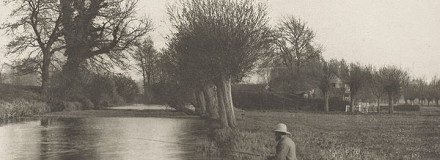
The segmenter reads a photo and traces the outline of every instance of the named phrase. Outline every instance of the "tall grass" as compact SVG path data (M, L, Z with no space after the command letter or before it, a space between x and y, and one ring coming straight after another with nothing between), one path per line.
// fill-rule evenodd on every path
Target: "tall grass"
M0 119L5 120L10 118L19 117L29 116L37 114L45 113L50 112L50 106L43 102L32 100L28 100L21 98L17 98L10 101L12 102L7 102L3 100L0 100Z
M286 123L289 129L292 133L292 138L296 144L297 148L297 158L302 159L352 159L356 160L371 159L437 159L440 155L440 129L438 119L440 115L440 108L433 108L424 108L419 112L398 112L392 115L386 114L358 115L334 113L330 114L320 113L302 113L274 112L269 111L263 112L254 111L250 112L244 112L245 115L239 119L239 125L237 129L233 130L214 130L204 139L199 139L198 150L205 153L207 155L223 157L227 159L240 159L265 160L269 156L275 154L275 144L274 135L272 131L274 125L281 122Z
M12 85L0 84L0 119L5 120L16 117L30 116L33 115L52 111L49 105L43 101L43 99L39 93L38 87L32 86L22 86Z

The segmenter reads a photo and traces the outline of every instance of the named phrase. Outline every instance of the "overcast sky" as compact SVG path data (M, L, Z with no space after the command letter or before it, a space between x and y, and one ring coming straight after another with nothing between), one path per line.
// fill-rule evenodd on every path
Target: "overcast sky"
M315 42L324 46L325 50L323 54L325 59L336 58L340 59L343 58L350 62L359 62L363 64L371 64L377 67L390 64L400 66L404 69L408 70L413 76L429 79L435 75L440 75L440 0L266 0L261 0L268 5L271 18L271 25L275 25L280 18L284 16L294 16L300 18L307 23L307 25L315 31L317 35ZM137 12L141 15L146 15L150 17L155 25L155 29L151 34L157 48L164 47L166 39L165 38L168 33L170 28L166 12L166 4L174 2L176 0L139 0L140 4ZM10 11L3 6L0 13L0 18L3 20ZM0 39L0 45L4 45L8 41L5 36Z

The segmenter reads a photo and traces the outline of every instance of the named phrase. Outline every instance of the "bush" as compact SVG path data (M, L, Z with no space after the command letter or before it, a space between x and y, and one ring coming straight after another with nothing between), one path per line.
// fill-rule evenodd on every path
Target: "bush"
M92 80L87 86L86 92L89 96L92 103L97 107L108 107L113 106L119 104L123 104L124 102L123 98L120 97L117 92L117 88L116 84L113 79L109 76L101 75L95 75L95 76Z
M129 77L124 76L120 75L116 75L118 76L113 76L114 81L116 86L116 90L119 96L120 96L126 101L124 102L130 103L134 102L136 97L139 93L139 89L136 82L132 79Z
M398 105L394 106L394 111L420 111L420 106L418 105ZM387 111L389 110L389 106L381 106L381 110L383 111L383 110Z
M234 105L239 108L250 109L276 109L297 110L318 111L322 111L324 107L324 100L318 99L307 99L293 96L285 94L276 94L269 92L249 92L237 90L233 90L232 94L233 98ZM329 107L330 111L345 111L345 106L349 103L335 98L329 99Z
M46 113L51 111L50 106L48 105L44 102L33 100L28 100L21 98L18 98L14 99L10 102L0 100L0 119L5 120L10 118L19 117L29 116L37 114Z
M184 102L189 102L191 99L192 94L187 94L192 92L187 88L177 83L172 83L162 82L154 85L153 84L152 91L154 92L155 96L155 101L161 103L166 103L173 107L183 106Z

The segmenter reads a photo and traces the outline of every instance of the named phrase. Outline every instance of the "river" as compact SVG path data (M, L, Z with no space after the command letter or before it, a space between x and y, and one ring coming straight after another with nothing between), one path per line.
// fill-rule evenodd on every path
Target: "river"
M194 146L192 143L197 136L198 132L203 129L201 120L194 118L172 118L132 117L97 117L75 118L43 117L39 117L0 125L0 160L13 160L17 159L36 160L44 159L55 160L84 160L88 159L99 160L119 159L124 160L158 160L162 159L171 160L182 160L199 159L194 156Z

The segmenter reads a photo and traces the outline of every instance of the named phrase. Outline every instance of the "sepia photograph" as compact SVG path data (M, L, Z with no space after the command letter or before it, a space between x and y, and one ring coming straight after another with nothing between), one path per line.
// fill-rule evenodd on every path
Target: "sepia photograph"
M0 160L395 160L440 160L440 1L435 0L43 0L1 0L0 8Z

